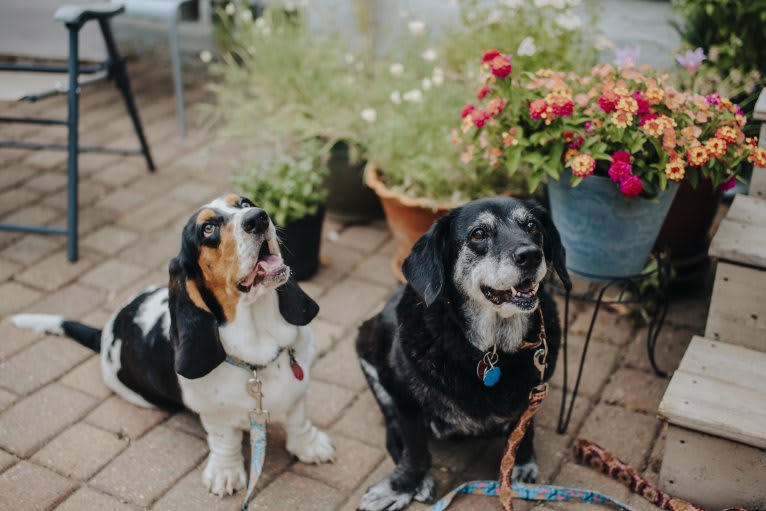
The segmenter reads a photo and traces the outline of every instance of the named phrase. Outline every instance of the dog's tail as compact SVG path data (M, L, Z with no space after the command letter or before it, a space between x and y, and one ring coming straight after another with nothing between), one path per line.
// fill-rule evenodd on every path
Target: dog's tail
M96 352L100 351L101 330L88 326L78 322L68 320L61 316L42 314L19 314L11 317L11 320L16 327L31 329L37 332L70 337L86 347L91 349Z

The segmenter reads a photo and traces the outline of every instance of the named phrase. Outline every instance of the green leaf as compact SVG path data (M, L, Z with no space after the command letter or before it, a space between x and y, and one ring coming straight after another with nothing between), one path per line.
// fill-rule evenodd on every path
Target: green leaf
M583 180L584 178L579 176L575 176L573 175L570 182L570 186L574 188L575 187L579 185Z
M530 193L534 193L541 181L543 176L543 172L534 172L530 174L528 180L528 185Z

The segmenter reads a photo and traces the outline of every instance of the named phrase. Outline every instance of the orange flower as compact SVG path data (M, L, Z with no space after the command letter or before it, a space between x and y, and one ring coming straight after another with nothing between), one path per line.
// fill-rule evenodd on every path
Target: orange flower
M644 98L648 101L650 105L656 105L662 102L665 97L665 93L662 89L655 87L648 87L644 93Z
M685 173L685 169L683 161L681 158L676 158L670 160L666 165L665 170L665 174L667 178L678 182L684 177Z
M685 140L689 142L696 139L701 135L702 131L698 126L689 126L681 129L681 133Z
M728 143L734 143L738 140L738 135L737 130L731 126L722 126L716 131L715 136L718 138L722 139Z
M705 148L711 157L719 158L725 154L728 147L725 141L719 138L713 137L705 141Z
M670 128L666 128L664 131L662 145L663 149L668 150L675 148L677 142L676 131Z
M466 151L462 153L460 157L461 161L465 164L469 163L473 158L473 151L474 149L472 145L467 145L466 147Z
M659 118L651 119L645 122L643 126L643 129L646 134L653 137L659 137L663 135L665 127L663 122L661 122Z
M636 100L631 97L627 96L625 97L621 97L617 105L617 110L626 112L634 116L638 110L638 104Z
M763 148L757 147L751 153L748 157L748 161L753 163L759 167L766 167L766 152Z
M513 146L518 145L519 142L512 134L508 132L504 132L502 135L503 144L507 146Z
M564 164L568 164L571 159L579 154L579 150L574 148L569 148L565 153L563 157Z
M596 162L594 158L588 154L580 154L571 159L571 167L574 175L580 177L585 177L593 173L596 165Z
M611 120L618 128L625 128L633 123L633 116L629 113L621 110L617 110L612 113Z
M499 97L495 97L490 100L487 105L487 111L491 117L495 117L503 112L503 109L507 101Z
M708 153L704 146L700 145L691 147L687 152L686 156L688 163L693 166L698 167L702 166L708 161L709 157Z

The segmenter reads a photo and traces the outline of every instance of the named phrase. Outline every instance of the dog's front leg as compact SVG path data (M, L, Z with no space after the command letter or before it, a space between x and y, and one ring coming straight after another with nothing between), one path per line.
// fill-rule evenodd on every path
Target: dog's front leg
M403 445L403 449L395 469L388 475L369 488L361 500L358 511L394 511L406 508L413 499L422 502L430 501L433 497L434 487L434 479L428 471L431 464L431 459L427 444L427 434L425 422L419 415L412 417L405 417L399 412L397 421Z
M532 483L536 482L539 470L537 464L533 446L534 432L534 419L532 419L523 438L520 443L518 448L514 466L512 472L512 480L515 482L528 483Z
M210 451L210 455L202 476L203 482L209 491L219 496L228 495L239 489L244 488L247 480L241 448L242 436L242 431L229 424L225 424L220 418L213 418L202 416L201 421L207 433L207 440Z
M332 461L334 454L334 448L328 435L315 427L307 417L305 406L305 395L298 399L296 403L287 413L284 425L286 436L286 449L304 463L318 463Z

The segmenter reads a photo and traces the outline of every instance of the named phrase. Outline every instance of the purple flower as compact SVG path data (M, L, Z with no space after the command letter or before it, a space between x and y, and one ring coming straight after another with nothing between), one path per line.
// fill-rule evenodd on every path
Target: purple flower
M702 48L698 48L693 51L688 49L684 56L677 54L675 56L676 60L691 73L694 74L706 57Z
M617 66L624 67L636 67L640 51L639 45L634 48L627 46L624 49L615 49L616 57L613 63Z

